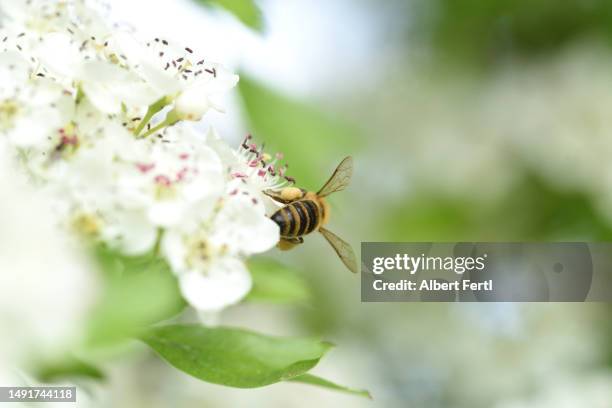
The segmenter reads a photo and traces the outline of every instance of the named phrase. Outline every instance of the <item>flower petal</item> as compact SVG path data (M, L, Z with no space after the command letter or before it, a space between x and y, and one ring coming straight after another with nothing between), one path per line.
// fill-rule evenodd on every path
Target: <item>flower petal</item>
M216 247L227 247L231 252L246 255L267 251L276 245L280 238L279 226L266 216L261 202L254 203L250 196L238 195L226 201L216 218L210 240Z
M69 35L58 32L46 34L34 51L37 56L46 68L56 74L67 77L74 77L76 73L79 69L82 61L78 48Z
M147 219L139 212L128 211L117 214L118 224L117 228L121 235L119 242L119 246L124 253L128 255L136 255L143 254L152 249L155 243L157 235L157 231L155 227L149 223Z
M84 64L79 74L82 84L83 90L95 106L102 111L109 114L115 114L120 112L124 103L129 108L147 106L155 101L160 95L154 92L152 88L148 86L132 73L109 63L100 61L95 61Z
M236 303L249 293L252 285L251 277L246 267L243 262L233 258L227 257L213 261L210 265L209 270L204 273L197 271L190 272L180 276L179 281L181 291L186 300L195 308L201 311L215 311Z
M183 202L176 200L161 202L155 202L149 209L147 213L147 217L152 224L162 227L169 227L177 224L181 219L186 206Z
M161 245L161 251L174 273L181 274L187 270L186 259L187 253L187 249L184 242L183 236L178 231L166 230L162 238Z
M178 115L183 119L196 121L201 119L204 114L212 108L221 111L221 109L214 99L215 96L226 92L232 88L237 84L239 77L218 66L215 68L216 72L215 77L208 75L188 86L177 98L175 104L175 108Z

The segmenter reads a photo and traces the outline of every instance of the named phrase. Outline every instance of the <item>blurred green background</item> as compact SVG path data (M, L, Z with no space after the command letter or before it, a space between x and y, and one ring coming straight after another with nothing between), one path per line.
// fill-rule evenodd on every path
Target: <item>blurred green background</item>
M569 0L561 3L545 0L415 0L311 2L257 1L199 1L202 26L221 24L225 41L219 46L222 51L237 50L233 62L242 79L225 119L235 141L249 131L272 152L283 152L291 174L303 188L318 189L344 155L355 156L355 173L351 188L330 198L333 214L329 228L352 243L357 251L361 241L603 241L612 239L612 3L601 0ZM272 334L320 336L338 345L313 372L347 384L371 390L373 401L301 385L281 384L258 390L238 390L203 384L175 372L166 372L162 362L138 361L136 367L147 372L135 385L171 397L178 406L268 406L493 407L604 407L612 401L610 306L600 304L361 304L359 278L348 274L322 237L314 236L289 254L276 251L271 255L296 271L309 288L309 296L298 290L299 303L290 305L250 302L227 311L222 321ZM196 3L178 2L184 10ZM203 125L216 124L214 116Z

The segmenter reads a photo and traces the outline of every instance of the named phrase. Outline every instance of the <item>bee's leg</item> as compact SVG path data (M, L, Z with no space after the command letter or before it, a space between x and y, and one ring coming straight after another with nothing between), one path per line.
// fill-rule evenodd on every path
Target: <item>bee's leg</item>
M306 192L304 190L294 187L286 187L277 191L269 189L263 191L264 194L270 197L274 200L283 204L288 204L292 202L303 198Z
M268 190L264 190L263 193L268 196L274 200L283 204L287 204L292 202L283 198L282 199L281 191L276 191L269 189Z
M302 237L298 237L296 238L281 238L277 246L280 250L284 251L289 250L296 246L297 245L302 244L304 241Z

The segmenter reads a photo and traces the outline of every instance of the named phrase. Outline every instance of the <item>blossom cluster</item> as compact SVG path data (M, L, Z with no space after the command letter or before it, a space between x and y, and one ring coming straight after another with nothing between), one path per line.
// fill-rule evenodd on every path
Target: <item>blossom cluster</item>
M211 109L221 110L216 98L234 87L239 78L219 65L197 55L192 48L174 44L163 37L141 42L131 33L110 22L102 6L85 0L59 1L55 0L17 1L2 1L0 37L0 139L35 185L52 199L52 211L59 215L61 227L83 237L108 245L127 255L136 255L156 251L165 258L178 279L183 297L199 311L217 311L242 299L251 288L251 279L244 262L247 256L269 250L279 241L279 228L267 215L275 204L261 192L269 188L277 188L288 181L282 167L247 138L238 149L231 148L211 129L204 135L192 125Z

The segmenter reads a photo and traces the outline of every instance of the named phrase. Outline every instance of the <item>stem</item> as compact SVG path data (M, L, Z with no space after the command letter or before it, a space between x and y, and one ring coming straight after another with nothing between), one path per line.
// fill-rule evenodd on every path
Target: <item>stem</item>
M159 253L160 249L161 242L163 235L164 230L162 228L158 228L157 233L156 241L154 246L154 250L153 250L155 255L159 256L160 252Z
M154 133L165 127L170 126L178 122L179 120L178 116L174 110L173 110L169 112L164 120L154 127L150 129L138 138L145 138Z
M85 96L85 95L80 84L77 88L77 93L75 99L75 104L78 105L79 105Z
M135 136L138 136L145 127L152 117L166 106L167 102L166 97L163 97L149 106L146 113L144 117L136 128L133 132Z

